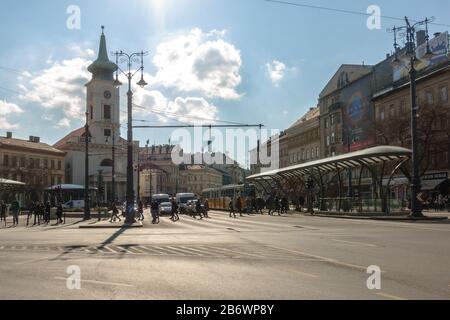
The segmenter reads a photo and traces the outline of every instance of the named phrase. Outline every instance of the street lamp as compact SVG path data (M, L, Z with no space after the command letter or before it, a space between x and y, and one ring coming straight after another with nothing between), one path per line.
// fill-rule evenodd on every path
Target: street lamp
M112 182L111 190L111 194L112 202L115 203L116 201L116 185L115 181L116 177L115 168L115 129L113 126L112 131L112 173L111 184ZM109 137L107 137L107 142L109 142Z
M122 51L113 53L116 57L117 65L119 62L119 57L123 58L123 61L127 63L128 72L124 72L119 66L116 75L115 85L119 86L121 85L118 79L118 71L122 72L128 79L127 106L128 119L127 142L127 186L126 199L127 203L125 223L132 223L136 222L135 217L134 203L135 199L134 184L133 152L133 143L132 120L132 102L133 94L131 86L132 79L140 70L141 74L141 79L137 84L142 88L146 86L147 84L144 79L144 70L143 57L149 53L142 51L138 53L128 54ZM137 63L140 62L140 66L134 73L132 70L133 63Z
M89 125L88 121L89 113L87 112L84 114L86 115L85 134L85 193L84 197L85 202L84 211L84 220L90 220L91 218L90 205L90 200L89 179Z
M416 88L416 82L417 72L414 63L417 61L415 39L416 29L418 26L425 25L426 31L426 39L427 51L425 57L429 57L432 53L429 46L428 24L432 21L427 18L412 25L410 23L407 17L405 17L406 25L398 28L393 28L395 55L394 63L399 63L397 52L399 51L399 47L397 43L397 32L401 30L406 30L406 46L405 57L410 60L409 72L410 80L411 110L411 133L412 155L412 169L411 192L411 217L418 218L423 217L422 208L417 195L421 192L421 182L419 170L418 149L417 118L417 113L418 109L417 105Z

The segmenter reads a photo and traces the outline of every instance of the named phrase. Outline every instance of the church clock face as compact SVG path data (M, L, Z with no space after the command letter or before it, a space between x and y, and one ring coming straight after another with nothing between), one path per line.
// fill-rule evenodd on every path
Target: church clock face
M110 91L106 91L104 92L104 96L106 99L110 99L112 96L111 92Z

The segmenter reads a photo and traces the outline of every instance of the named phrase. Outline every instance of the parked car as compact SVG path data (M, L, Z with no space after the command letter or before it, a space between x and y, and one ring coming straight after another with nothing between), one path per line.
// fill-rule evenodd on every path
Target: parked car
M70 200L62 205L63 209L80 209L84 208L85 204L85 201L83 200Z
M176 200L179 207L179 210L181 214L187 213L188 209L187 203L189 202L187 201L195 200L195 195L192 193L180 193L176 195Z
M124 202L120 208L120 209L124 215L126 213L127 203L128 202ZM134 210L137 214L138 210L138 205L136 201L134 201Z
M172 211L172 203L170 202L164 202L159 205L159 214L162 215L170 215Z

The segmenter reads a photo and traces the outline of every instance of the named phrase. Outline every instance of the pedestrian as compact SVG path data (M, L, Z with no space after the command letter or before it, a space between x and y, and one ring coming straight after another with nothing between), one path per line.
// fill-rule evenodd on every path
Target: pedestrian
M204 216L207 218L209 218L208 211L209 213L209 203L208 199L205 199L204 204Z
M46 224L49 224L51 220L51 206L49 201L47 201L45 205L45 215L44 220Z
M152 224L159 224L159 205L157 201L152 201L151 208L152 220Z
M62 225L63 221L62 218L63 212L63 208L61 203L59 203L57 209L56 213L57 217L57 225L61 223Z
M11 209L13 217L13 226L18 226L19 222L20 206L19 202L16 200L14 200L11 205Z
M112 206L112 215L110 220L111 224L112 222L116 222L117 218L120 222L122 221L120 217L119 216L119 211L116 205L116 203L113 203Z
M4 223L6 227L6 216L7 206L3 200L1 200L0 203L0 221L4 220Z
M236 200L236 208L241 218L242 216L243 218L242 209L242 199L239 195Z
M233 214L235 219L236 218L236 214L234 208L234 201L232 198L229 203L229 209L230 213L229 217L231 218L232 216Z
M176 199L172 199L171 205L172 203L171 213L171 217L170 219L174 222L178 221L179 220L178 209L178 205L176 201Z
M28 205L27 218L26 226L29 226L30 220L31 216L32 217L34 209L34 205L35 206L34 202L30 202L29 207Z
M200 199L197 199L196 203L195 204L195 212L194 217L196 220L196 215L200 215L199 216L201 220L203 219L202 212L202 208Z
M142 201L143 200L139 201L138 210L139 216L139 220L142 221L143 221L145 217L144 216L144 205Z
M34 204L33 212L34 218L33 226L37 225L36 224L40 225L40 219L41 211L40 213L41 207L41 206L40 202L36 201Z

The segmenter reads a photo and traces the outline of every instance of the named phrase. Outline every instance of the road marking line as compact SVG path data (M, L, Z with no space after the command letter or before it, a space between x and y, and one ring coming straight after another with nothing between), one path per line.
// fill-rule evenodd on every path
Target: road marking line
M314 274L302 271L300 271L296 269L293 270L294 272L307 277L314 278L319 278L319 276Z
M92 280L85 280L81 279L81 283L82 282L101 285L119 286L126 287L131 287L135 288L136 286L128 284L120 283L108 282ZM67 281L67 278L61 277L54 277L55 280L58 280Z
M349 241L336 239L330 239L337 242L341 242L343 243L359 245L371 247L377 247L377 245L368 243L360 242Z
M276 249L294 253L301 255L312 257L325 262L350 268L360 270L365 272L367 271L367 267L347 263L339 261L335 259L311 254L309 253L293 250L288 249L269 245L266 246L269 247Z
M239 256L241 256L245 255L260 258L264 257L263 256L249 253L242 252L229 249L212 246L209 246L209 248L210 248L222 251L229 252L236 254Z
M395 300L408 300L408 299L401 297L385 293L374 293L377 295L388 299Z

